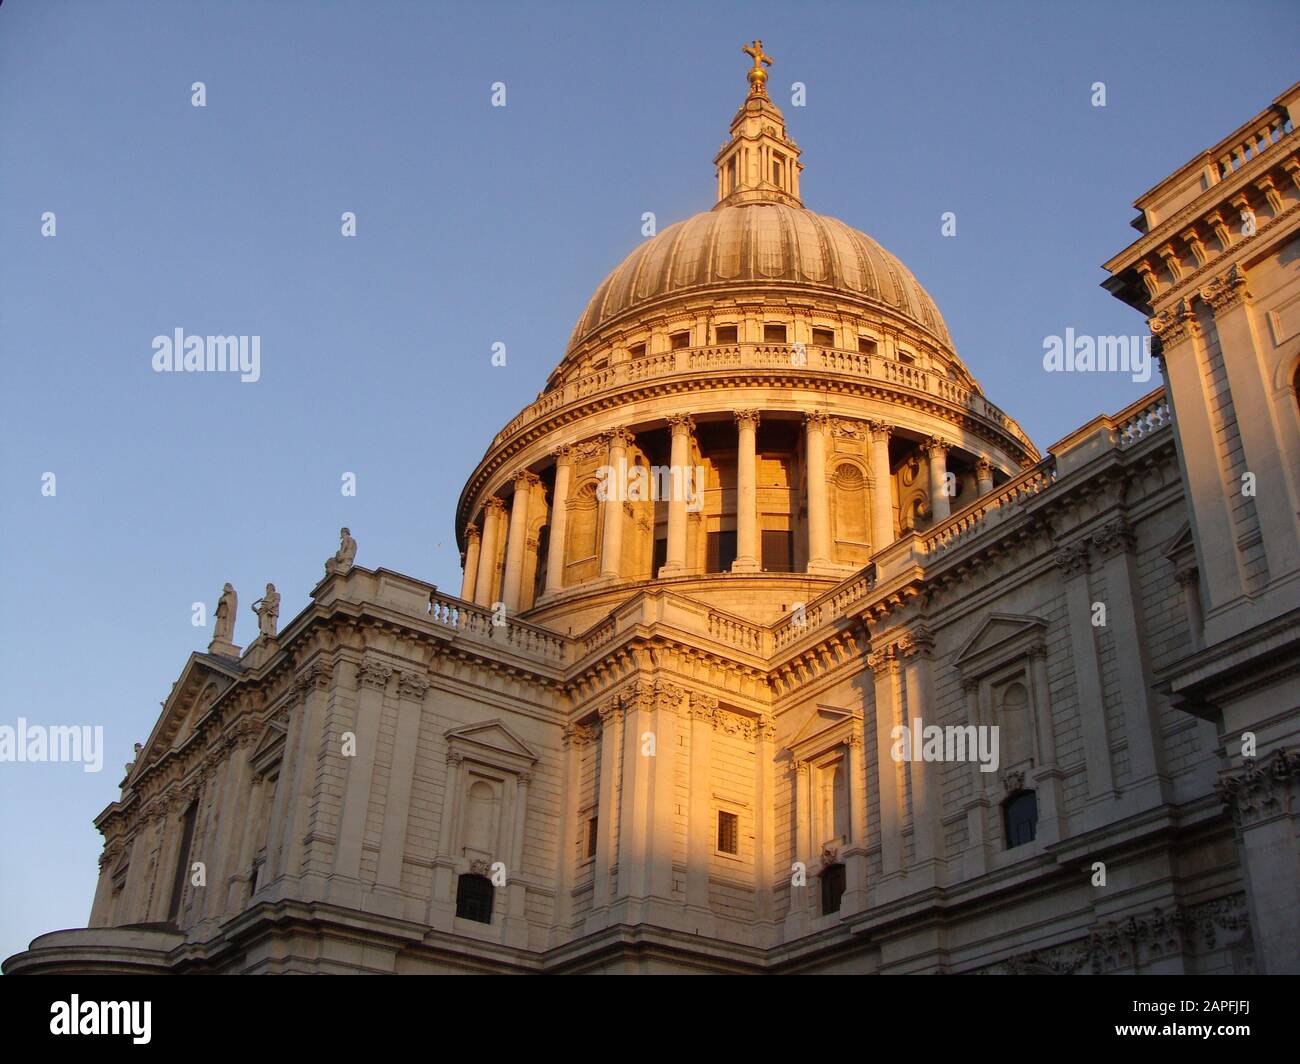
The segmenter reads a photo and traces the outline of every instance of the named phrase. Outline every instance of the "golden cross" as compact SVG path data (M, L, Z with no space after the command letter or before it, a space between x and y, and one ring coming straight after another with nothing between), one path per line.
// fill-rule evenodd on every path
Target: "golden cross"
M742 46L742 51L751 56L754 60L754 69L761 71L761 65L771 66L773 61L772 57L764 54L761 40L755 40L749 45Z

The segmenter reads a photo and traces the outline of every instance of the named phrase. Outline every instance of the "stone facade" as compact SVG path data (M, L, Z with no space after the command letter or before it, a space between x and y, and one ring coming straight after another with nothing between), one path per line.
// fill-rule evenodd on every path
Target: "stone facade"
M1300 526L1300 280L1300 165L1293 123L1300 87L1138 200L1140 238L1108 264L1112 292L1151 318L1168 384L1115 415L1096 418L1041 454L958 360L935 304L900 263L863 234L801 206L799 151L768 95L757 41L749 93L717 158L718 206L645 242L599 286L547 388L495 438L458 502L464 580L458 596L393 571L354 566L348 532L305 611L240 652L224 643L190 658L100 827L106 844L89 928L43 935L5 971L330 972L748 972L1195 973L1296 971L1299 954ZM997 735L996 772L967 757L900 759L895 728L922 726L953 736Z

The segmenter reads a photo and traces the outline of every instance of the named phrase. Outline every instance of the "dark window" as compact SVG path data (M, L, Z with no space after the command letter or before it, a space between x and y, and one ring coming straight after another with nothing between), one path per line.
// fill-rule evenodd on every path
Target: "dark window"
M178 916L182 897L188 873L189 860L195 827L197 811L197 802L191 802L183 817L181 844L179 848L167 920L172 922Z
M727 572L735 560L737 548L737 533L733 531L708 533L707 540L706 572L712 573Z
M773 161L773 183L779 187L783 185L783 168L780 161Z
M845 866L841 864L834 864L823 869L820 876L821 884L821 914L826 915L839 912L841 904L841 900L846 888L846 879Z
M738 815L729 812L722 811L718 812L717 832L717 848L719 852L730 854L738 854Z
M764 325L764 341L771 343L785 343L787 339L787 326L784 324L774 324L768 323Z
M858 344L858 349L860 353L871 355L877 354L877 342L872 339L864 337L859 337Z
M690 335L689 331L674 332L670 336L671 349L676 350L686 348L690 346Z
M585 854L586 858L591 858L595 856L597 851L598 827L598 816L591 816L587 822L587 832Z
M729 189L734 192L737 182L737 157L733 154L728 164L729 176Z
M733 344L737 342L738 336L738 330L736 325L726 325L722 326L717 326L715 330L715 342L718 344Z
M1009 797L1004 805L1005 832L1008 849L1033 841L1036 833L1037 810L1035 793L1031 791L1023 791Z
M666 538L659 538L654 541L652 568L653 577L657 577L662 566L666 564L667 546L667 542Z
M816 345L826 347L834 347L834 331L827 329L812 329L812 342Z
M784 530L763 530L761 534L762 568L769 572L793 572L793 532Z
M483 876L475 874L462 874L458 880L456 910L457 917L490 924L492 919L494 888L490 880Z
M643 358L646 353L646 344L642 343L633 346L629 348L629 355L632 360Z
M898 359L901 363L908 364L915 364L915 357L908 353L899 351L898 355Z

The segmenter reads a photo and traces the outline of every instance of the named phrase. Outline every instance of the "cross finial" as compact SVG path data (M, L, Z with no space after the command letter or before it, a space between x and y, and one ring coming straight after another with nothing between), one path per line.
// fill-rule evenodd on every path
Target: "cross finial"
M751 44L742 46L742 51L753 58L754 64L747 74L751 89L751 94L766 95L765 84L768 76L763 67L772 65L773 58L763 52L762 40L754 40Z

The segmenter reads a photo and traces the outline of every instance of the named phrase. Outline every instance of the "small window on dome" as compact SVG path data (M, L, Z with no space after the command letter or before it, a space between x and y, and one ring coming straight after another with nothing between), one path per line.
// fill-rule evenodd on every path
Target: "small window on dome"
M639 359L644 357L646 353L646 344L642 343L640 344L634 345L629 348L629 355L631 359Z
M765 323L764 328L764 341L770 343L785 343L787 340L787 326L784 324Z
M812 330L812 341L814 345L825 347L834 347L834 334L833 330L827 329L815 329Z
M690 335L689 331L681 331L670 334L670 339L671 349L675 350L687 348L690 344Z
M736 344L738 337L738 330L736 325L720 325L715 328L715 343L720 345L725 344Z
M898 355L898 359L901 363L908 364L915 364L916 358L909 353L904 351L899 351Z
M860 353L871 355L876 355L878 348L877 342L873 339L865 337L859 337L858 342L858 349Z

